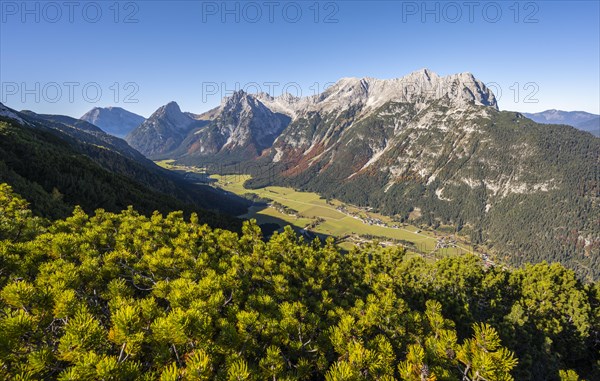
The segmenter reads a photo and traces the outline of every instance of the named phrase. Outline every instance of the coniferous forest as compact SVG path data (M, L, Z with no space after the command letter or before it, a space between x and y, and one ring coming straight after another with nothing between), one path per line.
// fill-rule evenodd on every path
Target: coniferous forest
M25 200L4 183L0 188L0 379L26 380L416 380L600 380L600 283L582 284L574 273L561 265L542 263L511 270L496 267L486 268L476 256L449 257L435 262L408 256L402 248L381 248L375 243L343 254L332 240L305 242L289 228L265 241L253 220L244 224L241 234L200 224L197 214L186 220L181 212L145 216L131 208L115 214L100 210L88 215L77 206L69 218L52 221L34 216Z

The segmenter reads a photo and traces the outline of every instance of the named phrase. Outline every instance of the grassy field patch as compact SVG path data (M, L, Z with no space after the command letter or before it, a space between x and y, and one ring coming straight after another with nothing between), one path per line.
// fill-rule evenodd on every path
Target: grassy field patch
M276 223L282 225L289 224L298 229L306 228L312 232L337 237L339 246L345 249L349 249L355 245L370 239L375 239L385 244L398 244L402 241L406 247L411 246L413 251L433 257L452 255L458 255L471 251L468 246L458 243L456 247L436 248L440 236L447 237L451 234L438 235L434 232L424 231L415 226L395 223L390 218L368 210L344 203L339 200L326 200L314 192L304 192L285 187L271 186L259 189L248 189L242 184L251 177L247 175L211 175L213 179L217 180L214 185L227 191L241 195L253 194L281 205L291 210L298 211L296 215L283 213L277 209L277 205L259 206L252 207L247 214L240 217L256 219L259 224L270 223Z

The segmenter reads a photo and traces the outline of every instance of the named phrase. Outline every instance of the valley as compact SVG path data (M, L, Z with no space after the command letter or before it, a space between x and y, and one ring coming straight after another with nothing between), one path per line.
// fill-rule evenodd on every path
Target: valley
M363 208L342 217L336 204L330 210L271 198L275 209L266 206L257 212L259 220L270 218L321 234L344 238L347 247L366 239L423 246L411 250L427 255L436 253L436 246L446 249L455 234L493 254L498 262L516 267L545 260L559 261L577 272L582 279L597 279L600 267L597 253L599 249L597 187L600 141L589 133L568 126L537 123L518 112L500 110L495 94L470 72L441 76L425 68L395 79L344 77L316 96L296 97L289 94L274 97L265 93L250 94L240 90L223 99L221 105L201 115L183 111L175 102L162 106L126 137L127 142L148 158L164 164L194 183L212 183L207 173L233 173L250 175L245 185L266 197L263 190L275 186L318 194L324 198ZM431 240L404 236L417 229L393 229L394 222L416 226L425 231L435 231ZM394 221L380 224L369 216L359 216L366 211L393 217ZM287 207L301 216L279 216L276 209L290 214ZM233 193L253 193L243 189L233 189ZM457 244L471 245L458 239ZM464 251L454 246L450 251Z
M250 179L250 175L232 175L226 176L214 175L210 177L218 180L213 185L241 196L252 194L268 201L267 205L253 205L247 214L239 217L246 219L256 219L258 224L273 223L277 220L281 220L300 230L319 235L333 236L341 248L348 249L376 239L382 246L399 245L404 246L411 252L432 258L470 253L473 249L452 235L434 231L426 231L412 225L395 222L390 218L368 210L335 199L327 200L315 193L298 191L288 187L272 186L256 189L246 189L243 184Z
M316 193L296 190L290 187L276 186L267 186L255 189L246 188L244 184L251 179L251 175L241 174L218 175L218 174L207 175L205 169L186 165L180 165L171 160L164 160L155 162L164 168L183 174L190 179L206 177L214 187L255 201L247 213L238 217L245 219L254 219L263 227L274 224L278 225L280 232L285 225L289 224L299 233L309 238L317 236L322 237L333 236L340 248L348 250L375 240L382 246L398 245L406 248L409 253L431 259L474 253L474 249L465 237L454 234L449 226L436 229L398 222L385 215L335 199L326 199ZM488 265L493 264L487 253L475 252Z

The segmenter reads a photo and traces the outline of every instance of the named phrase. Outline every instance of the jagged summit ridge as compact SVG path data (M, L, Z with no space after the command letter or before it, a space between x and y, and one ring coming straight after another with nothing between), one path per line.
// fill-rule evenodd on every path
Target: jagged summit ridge
M169 152L177 147L185 137L196 121L188 115L182 112L179 106L176 102L171 102L161 107L156 111L145 121L135 129L126 137L126 141L133 147L148 157L152 157Z
M414 104L418 107L439 99L445 99L458 107L472 105L494 107L497 111L498 107L496 98L492 91L481 81L468 72L450 75L443 77L427 69L421 69L401 78L387 79L346 77L341 79L321 93L317 95L299 98L287 93L277 97L264 93L253 95L273 111L282 113L294 117L308 111L322 111L329 112L354 106L361 106L372 110L392 101Z
M214 112L213 119L207 124L200 127L187 137L180 148L179 152L184 152L184 156L193 157L203 156L210 160L219 160L223 158L232 157L242 160L248 160L259 156L262 150L271 146L274 141L290 122L290 117L283 113L279 113L266 106L261 100L259 96L251 95L243 91L237 91L229 97L224 98L219 108ZM264 98L274 102L274 98L263 93Z
M239 90L222 99L220 106L202 116L182 113L177 103L171 102L160 108L145 122L128 136L128 142L145 154L154 157L176 150L182 155L190 156L215 154L223 149L245 149L244 158L259 154L273 143L291 122L307 118L314 113L324 117L335 117L351 110L352 118L357 121L371 115L379 108L391 102L410 104L417 113L440 99L445 106L455 109L464 109L473 106L486 106L498 110L495 96L484 84L468 72L442 77L425 68L396 79L356 78L343 78L319 94L305 97L297 97L288 93L275 97L266 93L252 94Z
M159 108L148 120L151 121L160 120L164 120L170 123L174 128L179 129L185 129L194 121L189 116L182 112L179 106L175 101L172 101L167 104Z
M315 104L326 110L339 107L361 104L369 108L377 108L388 102L393 101L408 103L422 104L443 98L447 98L458 106L469 104L492 107L498 109L497 101L493 93L482 82L478 80L470 73L462 73L442 77L426 69L411 73L404 77L393 79L359 78L343 78L318 96L312 98Z

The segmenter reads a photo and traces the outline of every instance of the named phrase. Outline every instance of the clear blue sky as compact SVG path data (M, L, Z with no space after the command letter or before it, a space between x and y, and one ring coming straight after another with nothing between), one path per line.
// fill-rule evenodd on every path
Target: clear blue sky
M72 2L26 2L1 0L0 5L0 63L1 101L14 109L77 116L96 106L120 106L147 117L160 106L174 99L185 110L199 113L219 104L221 95L239 86L253 92L258 84L262 90L280 95L285 84L290 92L308 95L343 77L396 78L425 67L442 75L469 71L486 83L494 83L501 109L534 112L552 108L600 113L600 1L473 2L467 6L463 0L455 2L367 1L315 1L202 2L196 1L121 1Z

